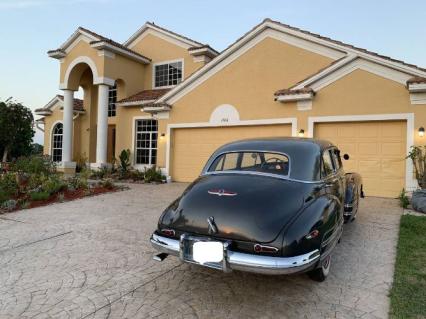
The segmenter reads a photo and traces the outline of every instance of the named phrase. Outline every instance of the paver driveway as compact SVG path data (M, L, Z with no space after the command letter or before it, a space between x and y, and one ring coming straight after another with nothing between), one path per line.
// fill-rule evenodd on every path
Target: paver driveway
M162 209L184 189L184 184L134 185L130 190L0 216L0 318L146 318L153 317L186 318L381 318L387 317L389 302L387 295L391 284L400 212L395 200L371 198L364 198L357 221L346 226L342 241L335 251L330 277L323 283L313 282L304 275L275 277L236 272L229 274L181 263L173 257L161 263L152 260L153 251L148 240Z

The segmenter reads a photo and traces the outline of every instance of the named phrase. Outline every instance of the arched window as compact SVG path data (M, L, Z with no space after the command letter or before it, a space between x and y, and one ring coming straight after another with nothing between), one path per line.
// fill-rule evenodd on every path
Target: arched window
M61 123L57 123L54 127L52 131L52 143L51 152L52 160L55 162L61 162L62 160L62 151L63 131L63 124Z

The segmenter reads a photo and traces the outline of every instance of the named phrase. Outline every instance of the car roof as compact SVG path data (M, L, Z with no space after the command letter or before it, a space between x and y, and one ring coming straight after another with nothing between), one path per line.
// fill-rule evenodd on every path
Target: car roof
M224 145L220 148L224 151L229 149L229 151L234 148L240 150L242 146L248 149L256 147L260 150L269 151L271 147L275 150L281 148L286 149L295 145L303 145L310 146L315 149L323 150L334 146L330 141L312 138L292 137L264 137L260 138L254 138L238 140ZM258 148L263 145L260 149Z
M323 150L334 146L331 142L324 140L309 138L287 137L262 137L235 141L224 145L215 151L203 169L203 173L206 173L208 169L216 157L223 153L247 151L273 152L285 154L289 157L290 167L290 178L305 181L316 181L320 179L320 158Z

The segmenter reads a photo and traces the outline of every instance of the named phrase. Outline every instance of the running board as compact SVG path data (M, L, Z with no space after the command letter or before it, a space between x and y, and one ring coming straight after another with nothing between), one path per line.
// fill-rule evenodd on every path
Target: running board
M153 256L154 261L155 260L161 262L165 260L169 255L166 253L160 253Z

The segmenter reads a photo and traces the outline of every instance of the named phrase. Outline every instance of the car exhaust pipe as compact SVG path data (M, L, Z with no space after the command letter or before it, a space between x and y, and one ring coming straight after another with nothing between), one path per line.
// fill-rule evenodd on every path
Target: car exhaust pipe
M153 259L159 262L161 262L165 260L169 255L170 254L164 253L159 253L155 255L154 254Z

